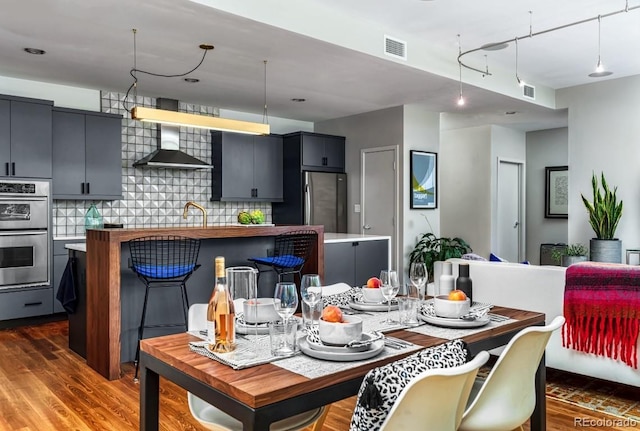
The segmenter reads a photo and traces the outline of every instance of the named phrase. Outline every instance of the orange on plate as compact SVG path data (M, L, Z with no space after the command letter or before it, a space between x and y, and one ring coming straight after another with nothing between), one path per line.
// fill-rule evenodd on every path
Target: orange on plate
M465 293L461 290L453 290L448 294L448 298L449 300L458 301L463 301L467 299L467 297Z
M321 319L327 322L339 323L343 321L343 316L342 312L339 307L333 305L329 305L323 309Z

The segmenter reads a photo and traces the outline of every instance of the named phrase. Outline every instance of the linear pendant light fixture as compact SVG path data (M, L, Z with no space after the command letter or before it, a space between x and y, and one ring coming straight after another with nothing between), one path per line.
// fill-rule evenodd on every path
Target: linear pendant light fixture
M186 113L174 111L138 106L135 106L130 109L131 118L138 121L169 125L222 131L254 135L265 135L270 133L270 125L266 123L266 118L262 118L265 122L261 123L251 122L204 115ZM201 44L199 47L204 50L203 57L197 66L185 73L170 75L166 75L144 71L137 68L136 36L137 30L133 28L134 54L134 66L129 73L134 78L134 82L129 88L125 97L125 102L130 90L134 89L135 98L137 101L137 77L136 73L143 73L155 76L168 77L182 77L187 75L198 69L203 62L207 52L214 49L213 45L205 44ZM265 62L265 87L266 85L266 60ZM265 89L265 111L266 109L266 87Z
M203 115L185 113L158 109L136 106L131 109L131 118L138 121L172 125L232 132L246 134L259 135L270 134L270 124L250 122Z

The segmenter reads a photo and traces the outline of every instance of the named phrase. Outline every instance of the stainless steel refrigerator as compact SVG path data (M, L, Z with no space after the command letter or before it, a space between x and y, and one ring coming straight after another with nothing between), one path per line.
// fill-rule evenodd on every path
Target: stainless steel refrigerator
M300 174L291 176L285 175L284 188L284 198L282 203L272 203L272 217L275 224L294 224L323 225L325 232L347 233L347 179L345 173L332 173L304 171Z

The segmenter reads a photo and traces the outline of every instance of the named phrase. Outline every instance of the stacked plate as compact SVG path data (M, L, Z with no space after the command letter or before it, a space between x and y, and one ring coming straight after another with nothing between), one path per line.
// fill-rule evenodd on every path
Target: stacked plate
M371 358L379 354L384 348L384 339L379 339L363 346L355 347L337 346L327 345L317 341L312 341L309 337L299 338L299 346L301 351L308 356L320 359L332 361L356 361ZM361 341L365 341L374 339L374 335L369 333L363 333Z

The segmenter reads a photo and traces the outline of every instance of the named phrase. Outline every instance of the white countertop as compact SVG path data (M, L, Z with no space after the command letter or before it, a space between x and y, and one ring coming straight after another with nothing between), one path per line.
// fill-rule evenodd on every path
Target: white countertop
M364 241L385 240L389 240L392 238L389 236L375 235L349 234L345 233L324 233L324 243L336 243L345 242Z
M77 235L79 236L54 236L53 239L55 241L75 241L84 240L87 238L84 236Z
M81 252L85 252L86 254L86 243L68 243L70 244L65 244L65 248L71 250L79 251Z

